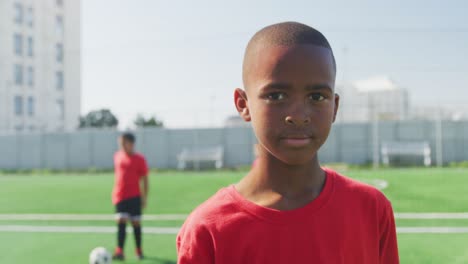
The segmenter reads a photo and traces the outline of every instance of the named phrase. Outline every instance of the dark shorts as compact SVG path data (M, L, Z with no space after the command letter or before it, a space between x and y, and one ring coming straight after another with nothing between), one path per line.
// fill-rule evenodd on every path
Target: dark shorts
M136 197L132 198L126 199L116 204L115 209L116 207L116 217L119 218L124 218L128 219L129 218L132 220L140 220L142 214L141 197Z

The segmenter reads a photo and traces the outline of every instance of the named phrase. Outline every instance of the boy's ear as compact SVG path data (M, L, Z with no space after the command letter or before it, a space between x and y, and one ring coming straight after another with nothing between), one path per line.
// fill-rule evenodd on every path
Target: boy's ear
M250 112L248 107L247 98L246 92L243 89L237 88L234 93L234 100L236 108L240 115L246 122L250 122L251 121Z
M336 93L335 96L334 112L333 118L333 122L335 122L337 114L339 108L339 104L340 98L339 94Z

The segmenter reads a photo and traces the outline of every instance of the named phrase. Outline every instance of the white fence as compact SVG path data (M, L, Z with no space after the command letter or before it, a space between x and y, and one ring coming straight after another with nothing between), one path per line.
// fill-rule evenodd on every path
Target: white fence
M34 169L38 168L59 169L77 169L96 168L101 169L112 168L113 164L112 157L117 148L117 138L120 132L109 130L91 130L66 133L0 135L0 169ZM139 130L135 132L137 139L137 150L146 155L150 167L165 168L177 168L177 156L186 148L192 149L223 146L223 163L225 167L232 167L250 164L254 158L253 149L256 140L250 128L213 128L211 129L149 129ZM468 122L459 122L443 121L441 131L437 132L434 122L428 121L409 121L405 122L378 122L378 143L393 141L423 141L428 142L431 148L431 159L435 161L437 156L444 163L468 160ZM319 153L319 157L322 162L343 162L355 164L372 163L374 149L372 124L356 123L354 124L335 124L326 143Z

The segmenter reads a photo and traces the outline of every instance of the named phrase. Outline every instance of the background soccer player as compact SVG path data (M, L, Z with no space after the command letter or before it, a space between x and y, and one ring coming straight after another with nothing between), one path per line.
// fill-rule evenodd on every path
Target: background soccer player
M142 209L146 206L148 191L148 169L146 161L143 155L136 153L134 149L135 141L135 136L130 133L125 133L120 136L118 141L120 150L114 154L115 177L115 182L112 199L116 208L118 229L117 236L117 242L118 244L113 257L116 260L124 260L124 251L123 251L126 235L126 223L130 220L133 227L136 246L136 254L139 259L143 259L141 221Z

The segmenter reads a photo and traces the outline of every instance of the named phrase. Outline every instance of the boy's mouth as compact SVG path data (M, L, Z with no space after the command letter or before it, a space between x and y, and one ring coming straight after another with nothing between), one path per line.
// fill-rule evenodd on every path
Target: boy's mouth
M289 136L286 136L281 138L281 142L282 141L287 145L293 147L302 147L307 145L310 144L311 140L312 140L311 136L303 135L293 135Z

